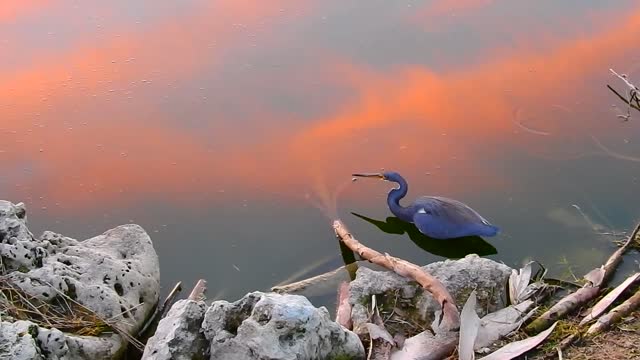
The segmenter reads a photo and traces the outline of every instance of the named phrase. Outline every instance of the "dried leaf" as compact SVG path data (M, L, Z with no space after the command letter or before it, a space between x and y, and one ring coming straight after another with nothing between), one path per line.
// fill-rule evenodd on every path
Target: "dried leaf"
M488 346L497 340L511 333L519 328L523 322L532 316L535 310L527 312L533 305L533 301L528 300L519 304L510 306L484 316L480 321L480 327L473 347L477 350Z
M390 360L439 360L447 357L454 351L458 340L458 334L454 332L444 333L433 335L426 331L407 339L406 339L403 346L399 349L392 351Z
M604 297L593 307L589 313L580 323L581 326L601 315L629 286L640 278L640 273L636 273L627 278L624 282L619 285Z
M604 280L605 271L604 267L600 267L592 270L584 276L584 279L588 281L592 284L593 287L598 287L602 284L603 278Z
M508 344L487 356L478 360L509 360L521 355L534 348L547 338L555 328L558 322L555 322L551 327L535 336Z
M538 282L530 284L532 273L532 266L533 262L528 262L519 272L513 269L509 279L509 296L511 304L517 304L527 300L535 293L543 287L545 286L542 282Z
M474 345L480 326L480 319L477 314L475 309L477 300L476 297L476 290L472 291L461 312L460 323L459 346L459 360L475 360Z
M381 339L385 341L394 345L395 345L395 342L393 338L389 332L384 328L375 324L371 323L366 323L364 324L369 331L370 337L373 340L377 339Z

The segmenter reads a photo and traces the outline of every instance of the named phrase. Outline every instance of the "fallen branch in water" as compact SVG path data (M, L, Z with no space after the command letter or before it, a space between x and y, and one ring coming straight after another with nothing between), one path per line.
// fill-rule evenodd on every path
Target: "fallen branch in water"
M640 222L634 230L625 243L617 250L611 255L607 261L604 266L605 274L604 273L603 283L607 283L615 271L616 267L622 260L624 254L633 244L636 239L637 235L640 231Z
M621 261L624 254L631 246L635 240L637 235L640 230L640 224L638 224L623 246L616 250L602 267L595 269L588 273L585 277L588 281L582 288L566 296L526 327L525 331L530 334L539 332L545 329L553 323L558 320L594 299L613 274L617 266Z
M271 287L271 291L282 294L285 293L294 293L302 291L312 286L327 282L331 283L335 282L332 288L334 289L339 285L340 281L349 280L348 272L357 267L357 263L350 263L352 264L344 265L334 270L318 275L288 284L278 285ZM341 276L342 273L346 276Z
M354 238L340 220L335 220L333 224L334 230L339 239L348 247L364 259L393 271L399 275L413 279L417 282L436 299L442 308L442 317L439 327L444 330L451 330L459 328L460 322L460 316L454 300L440 281L426 272L418 266L407 261L384 254L367 247Z

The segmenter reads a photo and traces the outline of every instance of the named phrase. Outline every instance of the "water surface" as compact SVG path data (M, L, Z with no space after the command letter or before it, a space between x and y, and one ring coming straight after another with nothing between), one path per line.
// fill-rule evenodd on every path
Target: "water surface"
M635 201L640 173L639 111L626 123L616 116L626 112L625 104L606 88L607 83L622 92L625 86L608 72L611 67L640 83L640 49L635 45L640 34L640 8L635 1L513 1L501 0L378 1L290 0L262 1L30 1L9 0L0 5L0 157L3 167L0 186L2 198L27 203L31 230L38 234L47 228L82 240L123 223L139 223L149 232L160 257L164 290L181 279L188 288L200 277L209 280L209 292L233 300L252 290L265 289L310 266L314 274L340 266L342 259L328 219L333 207L357 237L370 246L420 264L441 260L451 252L426 252L404 234L387 234L351 212L383 222L390 215L384 202L390 184L374 180L350 183L351 172L393 169L404 175L410 183L409 198L430 194L456 198L469 204L502 229L501 236L485 240L497 251L489 257L515 267L532 258L548 266L553 276L566 277L599 265L615 248L608 233L629 231L640 217L640 206ZM626 271L638 266L635 252L622 265Z

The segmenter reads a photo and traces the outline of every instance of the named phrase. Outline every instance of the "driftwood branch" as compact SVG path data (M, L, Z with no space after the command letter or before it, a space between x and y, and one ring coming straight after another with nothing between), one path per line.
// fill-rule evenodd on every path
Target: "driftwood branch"
M621 261L624 254L631 246L635 240L640 229L640 222L636 227L623 246L618 249L613 253L602 267L594 270L584 277L589 279L590 275L600 273L601 278L596 280L592 278L587 280L591 280L580 289L562 299L539 317L527 326L525 331L530 334L539 332L545 329L555 321L562 318L595 298L613 274L616 268Z
M336 234L343 243L353 251L363 258L371 262L389 269L402 276L413 279L417 282L436 299L441 306L443 314L440 326L441 328L450 330L459 328L460 322L460 316L454 300L440 281L426 272L418 266L407 261L384 254L367 247L354 238L340 220L335 220L333 226Z
M618 306L614 308L608 313L599 318L595 323L591 325L587 331L587 335L592 336L596 335L607 329L612 325L631 313L640 306L640 288L634 295Z
M562 299L525 328L525 332L532 334L537 333L545 329L555 321L564 317L568 314L591 300L597 296L599 289L600 288L589 285L582 288Z
M603 283L607 283L615 271L616 268L621 261L624 254L633 244L636 240L637 236L640 231L640 224L638 224L632 233L624 244L611 255L607 261L604 266L605 274L604 273Z
M302 291L310 287L329 282L330 283L335 283L334 288L339 285L339 281L349 279L348 272L357 267L357 263L350 263L352 264L344 265L331 271L305 279L294 282L293 283L271 286L271 291L278 293L294 293Z

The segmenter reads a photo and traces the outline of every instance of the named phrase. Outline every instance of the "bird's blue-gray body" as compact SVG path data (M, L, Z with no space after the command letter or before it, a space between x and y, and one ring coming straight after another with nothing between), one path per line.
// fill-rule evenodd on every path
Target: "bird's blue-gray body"
M424 234L434 239L445 239L469 236L495 236L500 229L492 224L464 203L443 197L427 196L420 197L407 207L400 206L399 201L408 193L408 184L397 172L383 172L382 179L398 183L399 187L390 191L387 200L388 205L392 213L401 220L412 223Z

